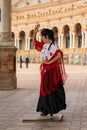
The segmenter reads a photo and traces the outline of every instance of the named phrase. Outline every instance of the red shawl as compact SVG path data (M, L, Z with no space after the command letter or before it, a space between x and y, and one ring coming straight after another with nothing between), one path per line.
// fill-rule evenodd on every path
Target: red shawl
M49 61L53 59L55 57L56 57L58 52L60 52L62 56L62 58L60 62L57 61L53 63L48 65L49 64L41 64L40 68L41 72L41 78L40 91L40 95L43 96L44 96L52 92L53 91L54 91L59 87L58 84L60 81L63 86L67 77L67 75L65 71L63 56L63 52L62 51L58 49ZM42 42L40 42L36 41L35 44L35 48L39 51L41 51L43 47L44 43Z

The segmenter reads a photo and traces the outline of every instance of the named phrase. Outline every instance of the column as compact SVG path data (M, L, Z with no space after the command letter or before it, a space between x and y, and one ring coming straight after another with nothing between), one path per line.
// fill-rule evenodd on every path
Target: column
M63 36L65 35L61 33L61 41L60 45L61 43L61 48L63 48L63 43L64 45L63 40Z
M87 46L87 31L85 31L85 49Z
M15 47L17 44L17 40L15 36Z
M28 37L26 37L26 41L25 50L29 49L28 48Z
M1 0L1 24L2 22L1 31L2 32L1 35L0 41L6 41L6 42L12 41L11 34L11 0ZM3 45L6 45L6 43L3 43ZM0 42L0 44L1 44L1 43ZM9 43L9 44L10 44L11 43ZM8 44L8 43L7 43L7 44Z
M61 35L59 33L58 38L58 45L60 49L61 47L61 42L60 44L61 39Z
M84 40L85 42L84 32L82 30L82 49L84 46Z
M28 39L28 50L30 50L30 36Z
M73 31L72 36L72 48L76 47L75 46L75 33Z
M19 38L17 38L17 47L19 51Z
M72 48L72 33L70 31L70 48Z
M12 90L17 88L17 84L16 69L16 53L17 49L14 45L14 41L11 37L11 0L1 0L1 26L2 24L1 29L0 45L0 64L1 62L0 71L0 90Z

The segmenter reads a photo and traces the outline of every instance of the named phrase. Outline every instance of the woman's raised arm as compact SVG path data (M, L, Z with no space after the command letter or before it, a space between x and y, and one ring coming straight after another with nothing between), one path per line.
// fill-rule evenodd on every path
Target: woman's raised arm
M37 51L41 51L43 47L44 43L42 42L37 41L36 36L37 32L39 32L39 30L40 24L37 24L34 29L34 32L32 40L33 40L33 45L34 43L35 48Z

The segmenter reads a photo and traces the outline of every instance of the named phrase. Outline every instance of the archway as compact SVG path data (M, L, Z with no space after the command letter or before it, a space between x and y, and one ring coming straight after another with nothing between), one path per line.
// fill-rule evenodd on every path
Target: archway
M30 49L33 50L34 49L34 45L32 41L33 36L34 32L34 30L31 30L29 34L30 40Z
M75 41L75 47L79 47L78 48L82 47L82 38L81 29L81 25L82 24L78 23L75 25L75 29L76 35L75 39L76 43Z
M57 27L53 27L52 29L54 33L54 37L56 42L58 43L58 28Z

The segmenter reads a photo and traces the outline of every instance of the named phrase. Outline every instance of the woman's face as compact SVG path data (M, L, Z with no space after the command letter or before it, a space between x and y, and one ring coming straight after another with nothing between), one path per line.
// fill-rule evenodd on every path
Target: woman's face
M49 40L48 36L43 36L42 34L41 38L44 43L48 43L49 41Z

